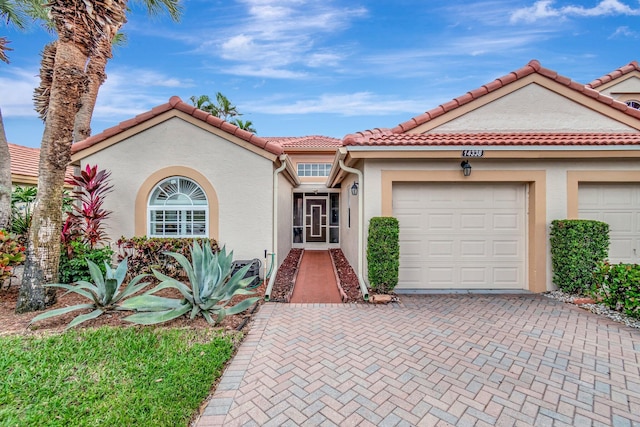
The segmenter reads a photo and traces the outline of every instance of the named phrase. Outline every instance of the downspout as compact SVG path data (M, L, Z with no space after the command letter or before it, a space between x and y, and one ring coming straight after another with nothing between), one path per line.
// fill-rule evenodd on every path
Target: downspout
M363 238L364 216L364 202L363 191L364 187L363 182L363 175L360 170L346 166L342 158L339 162L340 168L346 172L356 174L358 178L360 190L360 193L358 201L358 280L363 297L365 301L369 301L369 296L368 289L365 283L362 275L363 273L363 253L364 245Z
M286 155L282 154L280 157L281 165L273 172L273 200L272 213L273 217L272 232L272 263L276 258L276 254L278 239L278 221L277 217L278 211L278 176L286 167ZM276 273L274 270L269 278L269 282L264 297L265 301L269 301L273 286L275 282Z

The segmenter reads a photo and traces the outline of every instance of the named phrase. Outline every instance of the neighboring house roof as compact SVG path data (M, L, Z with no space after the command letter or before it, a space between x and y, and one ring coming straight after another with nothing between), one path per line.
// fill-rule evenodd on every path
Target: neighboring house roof
M577 96L586 96L636 119L640 119L640 111L582 84L560 75L555 71L542 67L537 60L532 60L525 66L493 81L411 119L391 129L382 129L378 128L347 135L343 140L344 146L361 145L434 145L435 139L451 141L463 134L450 134L440 137L412 134L408 136L399 136L452 111L533 74L537 74L553 81L576 92ZM546 134L528 133L529 146L535 140L541 145L558 145L562 143L573 145L604 145L598 135L593 133L582 143L578 143L575 134L553 133ZM504 141L517 138L520 133L506 132ZM566 135L563 142L548 144L548 142L562 135ZM497 133L488 133L485 143L492 138L496 141ZM452 145L452 142L444 144L440 141L437 145ZM468 136L463 144L470 145ZM482 141L478 135L474 134L475 138Z
M263 137L267 140L278 144L285 149L296 148L337 148L343 145L340 139L319 135L309 135L311 136L291 137Z
M592 88L596 88L619 78L634 71L640 71L640 64L636 61L631 61L630 63L611 72L601 77L594 80L585 86Z
M187 114L211 126L218 128L227 133L248 142L253 145L277 156L281 155L285 152L281 146L242 129L235 125L221 119L182 101L178 96L172 96L167 103L157 106L148 111L116 125L73 145L72 148L72 154L78 153L97 144L154 118L173 109Z
M29 184L36 185L38 180L40 153L40 148L27 147L11 143L8 144L11 160L11 170L12 182L16 184ZM70 178L73 174L73 167L69 166L66 171L66 178Z
M537 133L533 132L523 133L510 132L482 133L436 133L414 134L397 134L390 130L379 130L365 135L350 137L346 144L352 146L481 146L607 146L640 145L640 133Z

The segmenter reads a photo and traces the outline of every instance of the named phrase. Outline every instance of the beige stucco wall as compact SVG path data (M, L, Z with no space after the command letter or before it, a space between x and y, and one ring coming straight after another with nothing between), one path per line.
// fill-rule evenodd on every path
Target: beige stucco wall
M544 219L546 226L546 232L544 240L544 255L546 259L546 270L544 274L546 281L546 290L553 290L550 254L548 245L550 222L555 219L563 219L568 217L568 171L576 170L581 171L630 171L637 170L640 166L640 161L615 159L611 160L596 159L592 160L505 160L471 159L473 177L479 173L491 174L501 171L521 171L526 177L527 171L531 171L531 175L543 173L545 183L545 187L535 190L543 192L544 210ZM460 159L424 160L372 160L368 159L365 163L364 169L365 177L365 224L369 222L371 217L381 215L383 202L383 188L382 179L383 171L387 173L395 171L442 171L448 173L455 172L460 174L460 179L456 182L464 182L460 168ZM366 257L363 276L366 277ZM365 237L368 227L365 225ZM366 252L366 236L365 238L365 254Z
M351 195L351 187L357 179L356 175L351 174L341 183L340 198L340 210L341 214L340 221L340 239L341 243L340 246L345 256L353 268L357 271L358 259L358 240L359 210L359 198L362 197L362 185L359 189L359 194L356 196ZM350 207L350 227L349 224L349 205ZM360 169L360 164L355 167Z
M272 184L273 162L222 138L190 124L179 118L173 118L94 154L82 160L82 165L95 164L112 172L111 179L114 189L105 202L105 208L114 211L107 223L110 237L115 241L121 236L132 237L135 233L135 201L141 186L151 175L164 168L183 167L193 169L206 177L217 194L219 206L218 240L220 245L226 245L228 250L233 250L235 259L264 258L264 249L271 249L272 209ZM147 200L149 195L142 195Z
M587 108L569 99L541 86L532 83L492 102L435 128L431 132L506 132L543 132L547 131L562 132L574 132L578 129L582 132L597 132L606 131L617 132L636 131L630 127Z
M278 235L277 258L277 265L279 266L284 261L292 246L292 187L291 183L280 173L278 183L278 209L277 222L278 226L277 231Z
M640 94L640 78L633 76L623 80L600 91L602 93L609 96L613 97L614 99L618 99L620 94Z

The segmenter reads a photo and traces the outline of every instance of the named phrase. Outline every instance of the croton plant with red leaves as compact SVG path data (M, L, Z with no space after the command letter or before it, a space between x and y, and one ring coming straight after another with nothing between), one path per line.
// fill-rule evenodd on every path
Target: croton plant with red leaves
M67 217L62 229L62 243L69 252L70 242L79 239L94 249L97 244L106 240L106 234L104 229L103 222L112 213L103 208L105 195L112 190L112 186L107 182L111 172L104 170L98 170L97 165L87 165L79 174L65 180L66 183L74 186L73 195L75 202L72 211L67 213Z

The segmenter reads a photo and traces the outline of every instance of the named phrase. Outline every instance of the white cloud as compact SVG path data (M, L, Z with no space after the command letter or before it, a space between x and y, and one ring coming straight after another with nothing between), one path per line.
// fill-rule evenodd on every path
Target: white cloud
M170 96L174 95L177 89L195 86L191 80L183 80L151 70L136 68L117 68L109 70L106 82L100 89L94 113L94 120L119 120L132 117L157 105L167 102Z
M294 115L323 113L343 115L349 117L371 115L384 115L402 113L413 114L417 111L423 111L427 102L423 100L396 99L391 97L382 96L369 92L359 92L346 94L323 94L316 98L294 101L277 100L271 99L258 103L249 103L244 107L253 112L267 114L290 114Z
M302 79L308 77L308 73L295 71L284 68L263 67L258 64L245 64L247 65L242 65L227 67L223 70L225 73L239 76L244 76L259 77L277 79Z
M3 96L0 100L0 107L2 110L3 117L38 117L34 109L33 98L34 89L39 85L40 81L37 69L30 70L12 67L5 67L8 77L0 77L0 92Z
M247 16L242 20L234 20L234 25L217 28L215 39L221 39L218 49L212 50L208 42L199 52L217 52L224 60L244 65L237 67L223 68L227 74L253 75L286 79L288 75L298 78L308 74L294 69L301 67L316 67L320 64L326 67L338 67L345 55L338 51L339 47L329 48L323 45L323 41L350 27L353 20L361 18L367 14L366 9L359 7L344 7L335 5L330 1L306 0L242 0ZM268 75L268 70L276 70L275 75ZM246 70L252 70L250 74Z
M619 15L634 16L640 15L640 8L635 9L618 0L602 0L594 6L590 8L588 7L571 5L555 8L554 6L555 0L538 0L532 6L519 9L512 13L510 19L511 23L524 22L533 22L550 18L557 18L562 19L575 16L582 17L615 16Z
M617 28L615 32L608 38L611 39L618 37L631 38L638 38L640 37L640 33L636 31L631 30L628 26L622 26Z

